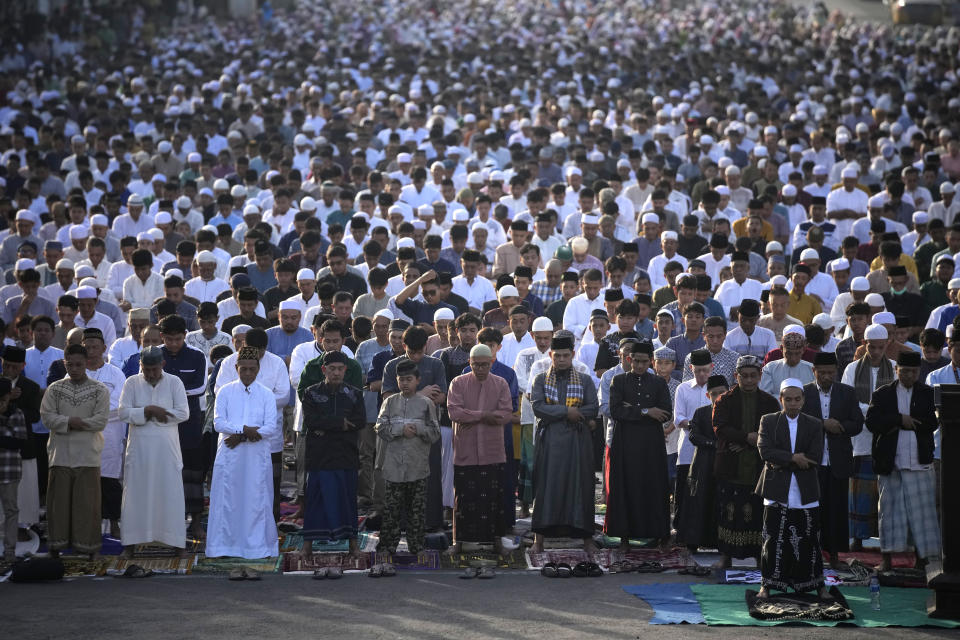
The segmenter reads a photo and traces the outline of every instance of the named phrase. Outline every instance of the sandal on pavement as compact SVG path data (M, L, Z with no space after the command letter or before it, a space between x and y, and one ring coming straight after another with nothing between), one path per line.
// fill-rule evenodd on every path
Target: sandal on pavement
M635 569L639 573L658 573L663 571L664 569L661 563L657 562L643 562Z
M243 568L245 580L257 581L261 580L260 574L256 571L250 568Z
M387 563L382 566L382 577L392 577L396 576L397 571L394 565Z
M569 564L565 563L559 563L557 566L558 576L561 578L568 578L572 576L572 570Z
M144 568L138 565L130 565L121 576L125 578L143 578L153 576L153 571L144 569Z
M245 579L245 571L241 568L235 568L230 571L228 575L228 580L233 581L241 581ZM133 569L135 567L131 567L127 570Z
M369 569L368 576L372 578L380 578L383 574L383 564L375 564Z
M330 567L327 571L327 578L332 580L339 579L343 577L343 570L339 567Z
M551 562L547 562L549 563L545 563L540 572L543 577L552 578L558 577L558 568L556 564Z
M327 578L328 569L326 567L322 567L314 570L312 578L315 580L322 580Z
M496 574L494 568L489 566L485 566L480 568L477 572L477 577L480 579L490 579L494 578Z
M588 563L586 561L577 563L573 568L572 573L573 577L587 577L588 573L587 565Z
M472 579L479 576L480 572L480 568L466 567L459 577L462 579Z
M585 562L586 575L589 577L599 577L603 576L603 570L597 563L593 562Z

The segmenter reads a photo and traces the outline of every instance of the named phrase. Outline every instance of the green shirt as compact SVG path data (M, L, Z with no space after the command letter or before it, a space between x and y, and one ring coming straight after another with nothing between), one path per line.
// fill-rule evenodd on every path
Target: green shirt
M325 377L322 371L323 361L327 353L324 353L307 362L301 375L297 389L298 397L302 401L305 390L313 385L324 381ZM344 380L345 383L359 389L363 389L363 374L360 365L356 360L348 358L346 372Z

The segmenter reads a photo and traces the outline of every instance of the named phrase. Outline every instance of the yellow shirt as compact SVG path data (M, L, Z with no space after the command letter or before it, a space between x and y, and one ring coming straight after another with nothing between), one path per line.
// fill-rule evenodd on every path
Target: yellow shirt
M737 238L744 237L748 235L747 227L749 218L743 217L734 222L732 226L732 229ZM772 225L765 220L762 220L763 236L766 241L769 242L774 240L774 231Z
M917 267L913 258L906 254L901 254L898 264L903 266L918 279L919 279ZM884 268L882 257L878 255L870 264L870 271L881 270Z
M822 308L819 302L815 298L808 294L804 293L798 298L796 294L790 293L790 303L788 309L788 315L798 319L805 325L812 323L813 318L818 314L822 312Z

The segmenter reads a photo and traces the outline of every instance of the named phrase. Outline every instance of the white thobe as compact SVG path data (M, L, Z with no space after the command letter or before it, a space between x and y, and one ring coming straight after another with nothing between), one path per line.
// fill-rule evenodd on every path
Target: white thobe
M866 216L868 212L868 195L862 190L855 188L848 192L842 187L831 191L827 197L827 217L829 218L832 211L847 209L854 211L862 216ZM835 236L841 238L851 234L854 219L835 220L836 227Z
M88 322L78 313L75 317L75 323L77 327L86 328L93 328L100 329L103 335L103 339L104 343L108 348L113 345L116 340L116 326L112 319L101 312L96 311Z
M141 348L131 335L126 337L116 340L109 349L109 353L108 361L112 364L122 369L127 360L135 353L140 352Z
M477 276L472 284L468 283L467 279L462 275L452 278L452 292L466 299L469 307L482 310L485 302L496 299L496 292L491 282L486 278L481 275Z
M659 288L668 284L668 282L664 274L664 270L667 263L671 261L675 261L681 264L684 272L688 266L688 260L683 256L675 253L673 257L668 257L663 254L660 254L650 259L648 264L647 271L649 275L652 289L654 291Z
M151 272L146 282L142 282L135 274L130 276L123 281L122 290L122 296L123 300L131 304L132 308L151 308L156 299L164 297L165 293L163 284L164 278L159 274L155 272Z
M210 557L227 556L249 559L278 556L278 534L273 515L273 471L270 442L282 438L274 396L270 389L257 382L247 387L237 379L219 388L215 402L214 428L220 434L210 494L210 510L207 532L206 555ZM232 449L225 445L225 440L229 435L242 433L244 426L258 427L262 440L255 442L243 442Z
M147 382L141 373L128 378L123 385L119 406L119 417L131 426L124 460L125 470L121 515L122 523L122 545L130 545L158 542L178 548L185 548L185 507L182 477L182 463L178 424L190 418L186 393L182 382L178 377L164 372L160 380L155 386ZM151 405L163 407L172 415L162 422L144 417L144 408Z
M185 295L192 297L202 302L216 302L217 296L231 287L223 280L216 278L206 281L198 276L186 281L184 291Z
M509 367L513 368L516 361L517 355L520 351L531 347L535 347L535 341L530 333L527 331L519 341L512 331L506 331L502 343L501 347L496 356L497 360Z
M821 302L822 310L832 309L834 303L839 294L838 288L832 277L822 272L817 272L805 287L805 292L809 295L817 297ZM787 282L786 289L790 292L793 288L792 280Z
M132 265L121 260L112 264L109 269L107 283L107 287L118 299L122 298L124 282L130 277L134 275L134 269Z
M692 379L680 384L677 388L674 401L674 423L679 426L683 421L688 421L688 425L680 430L678 449L677 465L688 465L692 463L695 447L689 438L689 422L698 408L710 404L710 400L706 393L706 385L697 385L696 380Z
M739 307L744 299L751 299L759 302L761 297L763 287L759 281L747 278L742 284L733 279L722 282L717 289L714 298L723 306L725 317L729 322L730 309L733 307Z
M102 367L96 370L87 369L86 373L88 377L104 384L110 392L109 412L107 425L102 433L104 442L101 454L101 477L120 479L123 473L123 462L124 442L126 438L127 424L120 418L119 411L120 397L126 378L121 370L112 364L104 363Z
M260 369L256 381L273 392L275 412L278 425L282 418L282 409L288 404L290 396L290 385L287 367L283 359L270 352L265 352L260 361ZM226 385L238 379L236 367L237 359L237 354L233 353L222 362L215 384L215 393L219 394L221 389ZM283 439L282 428L271 431L271 436L268 442L270 453L276 453L281 452L283 448Z
M583 293L574 297L569 300L565 309L562 321L563 326L562 328L572 332L576 338L578 347L583 335L589 324L591 312L596 309L605 309L604 304L604 296L598 295L592 300L588 299L587 294Z

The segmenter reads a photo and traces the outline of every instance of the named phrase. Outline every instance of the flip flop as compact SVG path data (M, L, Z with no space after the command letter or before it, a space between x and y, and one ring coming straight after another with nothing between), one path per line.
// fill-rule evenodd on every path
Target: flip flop
M372 578L380 578L383 574L383 565L379 564L375 564L375 565L371 567L367 575Z
M572 574L575 577L587 577L589 571L587 567L588 562L579 562L573 567Z
M459 577L462 579L471 579L475 578L479 576L481 569L472 567L466 567Z
M388 563L383 565L382 570L382 577L393 577L397 575L397 571L394 565Z
M558 576L561 578L570 578L572 575L572 570L569 564L565 563L559 563L557 566Z
M593 562L586 562L584 563L587 577L603 577L603 570L597 563Z
M245 571L241 568L235 568L230 571L228 575L228 580L233 581L241 581L245 579ZM135 567L131 567L127 570L133 569Z
M328 570L326 567L316 569L313 573L313 580L322 580L327 578Z
M142 567L138 565L130 565L122 575L125 578L145 578L153 575L153 570L146 570Z
M327 578L333 580L342 578L343 574L342 570L338 567L331 567L327 569Z
M558 568L556 564L551 562L547 562L549 563L545 563L541 570L541 575L548 578L554 578L558 577Z
M477 572L477 577L480 579L493 579L496 575L494 568L489 566L485 566L480 568Z
M639 573L658 573L663 571L664 569L661 563L657 562L642 562L637 566L636 571Z
M246 580L257 581L261 580L260 574L256 571L250 568L245 567L243 570L244 574Z

